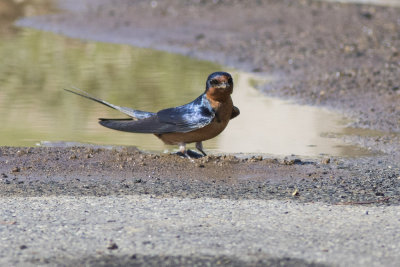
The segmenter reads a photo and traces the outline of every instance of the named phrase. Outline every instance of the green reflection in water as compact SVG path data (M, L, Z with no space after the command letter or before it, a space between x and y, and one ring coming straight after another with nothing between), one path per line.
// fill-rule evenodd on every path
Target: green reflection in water
M124 45L119 45L81 41L35 30L23 29L18 34L0 39L0 56L2 60L0 67L0 145L23 146L32 146L41 141L73 141L110 144L136 145L143 148L158 150L162 144L153 136L118 132L106 129L97 124L97 117L124 117L124 115L100 105L67 93L61 89L73 85L83 89L96 96L118 105L151 111L183 104L192 100L204 91L207 74L221 69L218 65L209 62L195 60L182 56Z

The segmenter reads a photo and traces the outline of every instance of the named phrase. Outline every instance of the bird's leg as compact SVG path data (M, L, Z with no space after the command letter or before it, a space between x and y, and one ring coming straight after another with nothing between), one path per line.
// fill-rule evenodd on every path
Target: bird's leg
M179 150L182 154L186 154L186 144L184 143L179 143Z
M195 144L197 150L198 150L204 155L202 156L207 156L207 155L203 150L203 146L201 140L200 142L196 142L196 146Z
M186 148L186 143L179 143L179 152L177 154L182 157L192 158L188 155Z

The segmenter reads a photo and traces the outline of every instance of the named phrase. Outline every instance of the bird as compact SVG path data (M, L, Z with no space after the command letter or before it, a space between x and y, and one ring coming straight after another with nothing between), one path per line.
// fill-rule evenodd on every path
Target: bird
M191 102L180 106L164 109L157 112L149 112L115 105L97 98L82 90L77 88L69 89L63 89L69 92L99 103L124 113L129 118L113 119L99 118L99 124L105 127L115 130L136 133L144 133L153 134L160 139L167 145L179 145L179 150L178 154L184 157L200 157L208 155L204 151L202 142L213 138L220 134L226 127L231 119L235 118L240 114L240 110L233 103L231 96L233 89L233 81L232 77L229 73L220 71L212 73L207 78L205 91L201 95ZM186 149L186 144L195 143L196 148L202 155Z

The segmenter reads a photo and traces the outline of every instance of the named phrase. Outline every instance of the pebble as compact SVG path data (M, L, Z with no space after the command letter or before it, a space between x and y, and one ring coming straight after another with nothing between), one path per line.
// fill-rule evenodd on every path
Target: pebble
M321 163L324 164L329 164L331 162L330 158L325 158L321 160Z
M292 192L292 196L299 196L300 194L298 189L297 188Z
M301 162L301 160L297 158L286 158L283 160L283 164L285 165L289 165L300 164Z
M26 154L26 151L18 150L17 152L17 156L21 156Z
M107 249L112 250L118 249L118 245L114 242L110 242L110 243L107 248Z
M261 156L252 156L249 161L252 162L256 162L264 160L263 159L263 157Z

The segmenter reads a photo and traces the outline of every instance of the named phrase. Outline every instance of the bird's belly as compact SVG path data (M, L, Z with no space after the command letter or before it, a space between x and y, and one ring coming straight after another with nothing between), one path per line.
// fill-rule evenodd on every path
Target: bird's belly
M204 127L190 132L184 133L171 133L161 134L155 135L158 137L165 143L170 145L182 143L190 143L204 141L213 138L222 132L226 127L229 121L229 120L218 122L215 120Z

